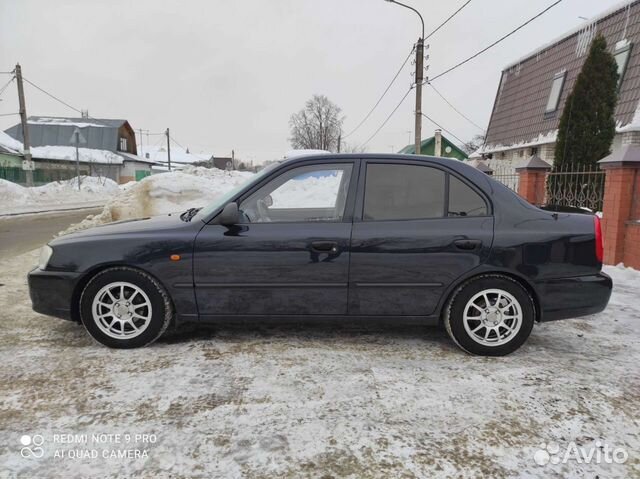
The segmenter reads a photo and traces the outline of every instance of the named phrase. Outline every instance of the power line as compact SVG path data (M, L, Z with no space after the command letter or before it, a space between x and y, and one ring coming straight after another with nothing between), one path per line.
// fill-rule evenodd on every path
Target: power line
M43 93L47 95L60 103L77 112L81 114L83 113L82 110L76 108L67 103L48 92L24 77L23 76L23 80Z
M350 136L362 126L370 116L380 103L391 87L403 69L409 59L415 50L415 46L414 45L399 69L383 93L371 109L367 114L356 127L347 134L342 136L342 140Z
M398 71L379 99L359 124L349 133L343 136L344 139L349 136L359 129L370 116L380 103L395 81L411 56L415 50L415 45L411 50ZM404 101L413 88L412 86L405 94L397 105L373 134L373 135L358 147L360 148L366 145L370 140L374 138L377 134L386 124ZM468 0L439 25L424 38L423 41L431 37L451 20L472 1Z
M3 85L1 89L0 87L0 96L1 96L11 83L15 80L15 76L13 76L10 80Z
M426 114L422 113L422 117L423 116L428 120L434 124L439 128L452 136L459 141L462 146L466 143L449 130L445 128L428 116Z
M17 112L15 113L1 113L0 116L1 117L16 115L17 115L21 114Z
M500 38L488 46L443 72L428 80L428 82L432 82L465 64L487 51L515 33L533 21L541 16L555 6L562 2L564 0L557 0L552 4L510 32Z
M485 129L480 126L460 111L446 98L437 90L435 86L429 82L428 85L458 114L469 122L483 132L485 132Z
M187 152L188 148L186 148L177 141L171 136L170 135L170 140L172 141L186 152ZM189 152L188 154L189 154L204 161L208 161L210 159L208 158L204 158L198 155Z
M438 31L452 19L471 2L471 0L467 0L461 7L452 14L443 22L424 38L424 40L426 40L436 33Z
M412 90L413 86L409 88L400 101L374 133L363 143L357 148L359 149L367 145L379 132L386 124L402 104Z

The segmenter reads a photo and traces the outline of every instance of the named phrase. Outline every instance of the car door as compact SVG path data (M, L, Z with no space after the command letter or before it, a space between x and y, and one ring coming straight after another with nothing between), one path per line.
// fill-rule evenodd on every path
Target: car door
M486 260L493 240L493 219L488 201L480 191L466 180L434 163L423 161L394 161L368 160L363 162L352 233L349 313L356 315L374 315L425 316L433 313L442 295L454 281Z
M208 223L199 233L195 242L194 269L194 282L196 298L201 319L224 315L347 315L348 275L352 219L358 170L358 160L333 160L329 163L321 161L317 164L291 165L275 172L237 200L242 218L241 224L228 227Z

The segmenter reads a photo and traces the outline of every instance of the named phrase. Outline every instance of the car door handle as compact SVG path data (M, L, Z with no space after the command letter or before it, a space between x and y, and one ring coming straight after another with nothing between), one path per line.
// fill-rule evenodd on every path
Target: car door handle
M462 240L458 240L454 241L455 246L459 249L466 250L473 250L481 246L482 242L481 240L475 239L464 239Z
M315 241L311 243L311 248L313 252L320 253L334 253L338 251L338 243L334 241Z

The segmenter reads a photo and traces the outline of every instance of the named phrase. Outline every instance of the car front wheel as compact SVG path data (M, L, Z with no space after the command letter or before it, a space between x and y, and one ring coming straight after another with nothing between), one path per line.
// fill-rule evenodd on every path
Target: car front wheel
M80 298L80 315L82 323L93 338L105 346L124 349L146 346L159 338L169 325L173 313L170 300L163 288L153 277L141 271L125 267L114 267L100 272L87 283Z
M534 302L527 290L516 281L508 277L500 275L483 275L465 282L454 293L445 310L444 323L449 335L459 347L472 354L490 356L501 356L511 353L520 347L530 335L534 323L535 313Z

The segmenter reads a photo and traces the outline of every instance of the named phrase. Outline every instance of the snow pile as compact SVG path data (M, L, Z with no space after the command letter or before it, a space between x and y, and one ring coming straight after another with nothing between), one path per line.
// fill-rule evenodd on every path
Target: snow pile
M1 197L3 206L19 204L30 199L29 189L15 183L0 178L0 199Z
M101 214L88 216L85 220L67 229L62 233L69 233L109 222L164 214L183 211L192 207L201 207L206 205L233 188L247 181L252 177L254 173L232 171L228 172L216 169L209 169L198 167L189 167L183 170L149 176L134 184L129 183L119 190L119 193L108 201Z
M0 179L0 197L3 201L1 212L5 209L10 209L28 205L34 205L39 206L66 203L80 203L88 201L98 201L108 198L119 190L118 184L109 178L89 177L81 177L79 192L76 178L63 181L58 181L35 187L25 187L6 180Z
M293 208L297 207L320 208L330 208L335 206L336 198L338 194L342 172L337 174L319 177L307 177L286 182L283 186L275 190L272 195L273 203L273 208Z
M23 146L21 142L11 137L11 136L0 130L0 146L4 147L9 150L13 152L18 153L22 151Z

